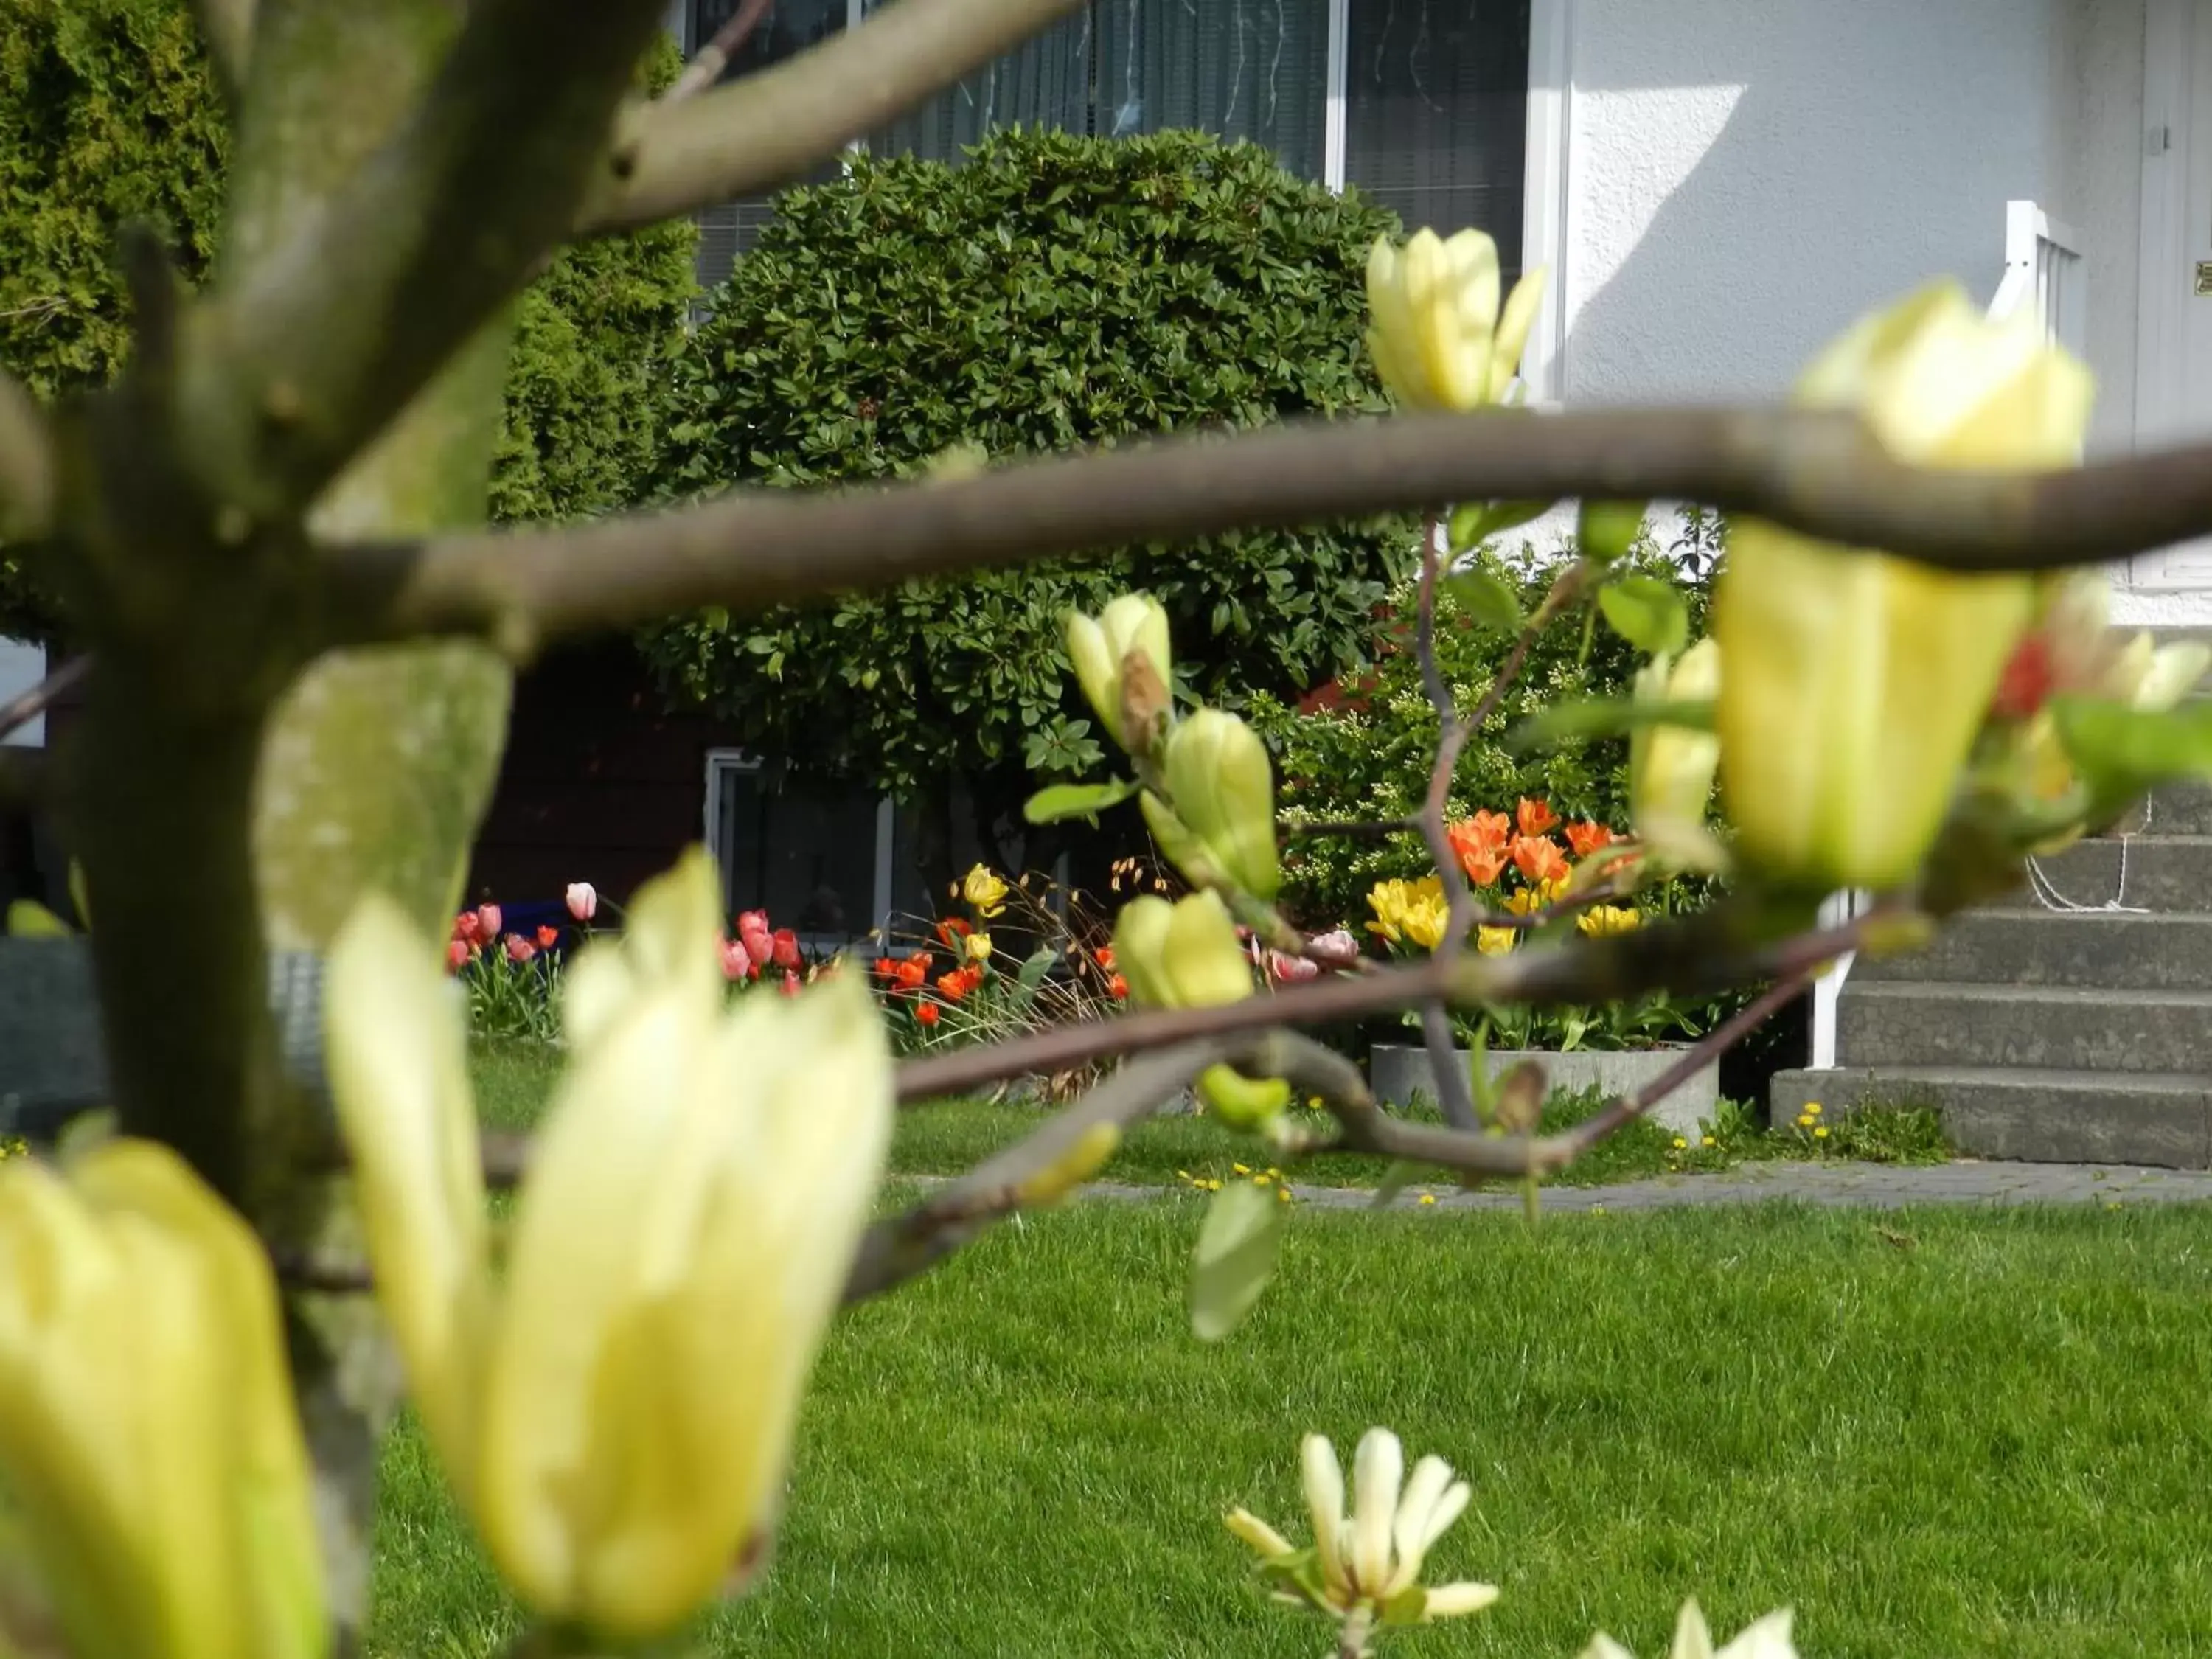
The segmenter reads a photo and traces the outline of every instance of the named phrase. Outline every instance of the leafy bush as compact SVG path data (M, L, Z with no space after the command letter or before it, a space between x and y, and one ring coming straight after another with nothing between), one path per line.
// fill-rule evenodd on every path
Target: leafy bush
M1249 426L1305 412L1346 413L1382 407L1361 343L1364 255L1392 216L1285 173L1266 149L1183 132L1115 141L1017 130L993 136L959 168L914 159L855 158L843 179L784 194L757 249L739 263L691 343L671 427L666 489L690 495L738 481L782 486L907 475L957 444L1004 458L1172 428ZM928 584L740 621L715 611L653 632L647 650L666 686L732 720L743 740L813 770L917 799L953 771L999 775L1003 788L978 792L1001 810L1030 787L1020 769L1066 776L1099 759L1098 738L1072 694L1058 638L1060 613L1141 586L1166 604L1195 688L1216 700L1262 689L1291 696L1362 657L1375 608L1409 557L1413 538L1401 520L1289 532L1249 532Z
M228 130L188 9L179 0L0 0L0 363L44 399L105 383L119 369L129 347L130 307L112 252L118 227L134 219L154 224L187 282L203 281L212 264L220 220ZM692 293L693 226L681 222L568 251L522 301L491 510L499 518L565 518L635 501L659 442L665 373ZM62 623L51 599L0 551L0 632L52 638ZM673 79L678 54L664 36L641 72L651 86Z
M1371 672L1343 685L1344 705L1304 714L1273 697L1255 697L1247 713L1276 757L1284 823L1375 823L1409 817L1425 799L1437 739L1437 720L1423 686L1413 636L1413 597L1410 582L1395 596ZM1468 746L1455 775L1450 816L1456 818L1479 809L1509 810L1523 795L1547 801L1562 817L1626 827L1626 739L1590 740L1522 755L1504 746L1508 729L1540 708L1577 699L1626 696L1642 659L1601 621L1588 632L1566 617L1540 635L1516 682ZM1346 921L1358 928L1368 919L1365 896L1376 880L1419 877L1431 868L1419 836L1389 837L1299 836L1288 842L1285 902L1304 925L1322 929ZM1438 660L1462 708L1473 708L1507 657L1514 641L1479 625L1445 598L1439 602ZM1483 555L1486 563L1518 589L1524 611L1532 612L1549 586L1553 568L1525 549L1515 556ZM1631 556L1651 574L1672 576L1674 565L1648 544ZM1694 628L1702 629L1703 593L1689 592Z

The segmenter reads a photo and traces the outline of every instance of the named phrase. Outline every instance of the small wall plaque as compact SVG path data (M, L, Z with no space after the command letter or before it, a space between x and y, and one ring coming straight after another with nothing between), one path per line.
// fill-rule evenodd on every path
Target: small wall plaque
M2212 261L2204 261L2196 264L2194 291L2197 297L2212 297Z

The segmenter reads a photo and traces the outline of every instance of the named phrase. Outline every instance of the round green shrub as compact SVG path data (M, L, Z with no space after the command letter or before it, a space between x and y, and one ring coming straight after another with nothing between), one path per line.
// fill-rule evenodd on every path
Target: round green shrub
M736 483L788 486L906 476L957 445L1000 459L1170 430L1250 427L1288 416L1378 410L1383 404L1362 344L1364 257L1394 217L1351 193L1338 196L1285 173L1265 149L1180 132L1120 141L1009 130L978 146L964 166L856 156L844 179L785 193L757 249L739 261L686 353L667 448L666 491L690 496ZM1218 702L1265 690L1291 697L1363 658L1375 609L1408 562L1414 538L1405 520L1381 520L1289 532L1255 532L969 576L739 620L715 611L652 630L647 647L666 687L729 718L744 741L818 774L852 779L909 799L928 797L952 771L969 775L985 823L1042 776L1078 775L1103 763L1100 736L1072 691L1060 642L1060 616L1133 587L1151 590L1170 611L1179 660L1195 692Z

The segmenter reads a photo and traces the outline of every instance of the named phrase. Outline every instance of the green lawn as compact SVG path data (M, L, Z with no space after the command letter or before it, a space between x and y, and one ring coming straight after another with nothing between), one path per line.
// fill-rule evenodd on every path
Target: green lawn
M1744 1160L1820 1154L1914 1162L1940 1161L1946 1152L1932 1111L1863 1111L1819 1143L1795 1133L1771 1136L1747 1121L1723 1129L1716 1147L1675 1149L1672 1133L1650 1122L1635 1122L1599 1145L1554 1179L1559 1184L1602 1184L1686 1170L1716 1169ZM896 1174L957 1175L1034 1128L1042 1119L1036 1106L977 1099L934 1103L902 1111L890 1164ZM1257 1169L1274 1161L1263 1144L1202 1116L1171 1116L1137 1125L1101 1176L1103 1179L1150 1185L1177 1185L1183 1177L1228 1178L1238 1162ZM495 1127L523 1128L534 1121L558 1068L556 1052L537 1044L480 1044L473 1062L480 1115ZM1314 1185L1370 1186L1389 1166L1369 1156L1324 1154L1308 1158L1291 1173L1296 1182ZM1547 1108L1543 1127L1553 1131L1576 1121L1603 1103L1597 1097L1559 1095Z
M1280 1279L1244 1329L1211 1350L1187 1336L1181 1285L1200 1204L1084 1205L1002 1230L904 1292L848 1316L830 1340L804 1425L788 1519L766 1585L710 1621L709 1652L831 1659L983 1655L1034 1659L1109 1655L1311 1659L1319 1632L1252 1596L1218 1511L1240 1500L1300 1534L1293 1443L1310 1427L1348 1441L1376 1421L1472 1473L1475 1507L1436 1552L1438 1571L1494 1578L1507 1595L1491 1614L1399 1638L1404 1654L1573 1656L1599 1622L1651 1655L1686 1591L1729 1628L1778 1602L1795 1603L1808 1656L2131 1655L2212 1651L2212 1218L2194 1209L1860 1214L1773 1208L1547 1218L1533 1232L1511 1216L1295 1212ZM488 1653L509 1617L409 1431L389 1449L372 1652L437 1658Z

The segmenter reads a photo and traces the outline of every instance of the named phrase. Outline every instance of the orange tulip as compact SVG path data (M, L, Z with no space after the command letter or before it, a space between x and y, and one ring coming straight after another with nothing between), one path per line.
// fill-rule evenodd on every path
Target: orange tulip
M958 970L954 970L937 978L935 983L939 993L949 1001L957 1003L966 996L969 988L964 974Z
M915 1009L915 1018L924 1027L931 1027L938 1024L941 1016L939 1006L932 1002L923 1002Z
M1564 833L1575 857L1584 858L1611 845L1615 838L1609 828L1595 822L1582 821L1566 823Z
M1117 971L1112 976L1109 983L1109 993L1115 1000L1126 1000L1128 995L1128 986L1126 978Z
M1513 842L1510 858L1525 881L1539 888L1569 873L1567 860L1556 843L1538 836L1524 835Z
M1517 802L1516 816L1520 834L1523 838L1541 836L1559 823L1559 817L1546 801L1522 797Z
M1513 820L1506 813L1483 809L1476 811L1468 822L1471 834L1479 844L1486 848L1503 849L1513 835Z

